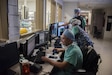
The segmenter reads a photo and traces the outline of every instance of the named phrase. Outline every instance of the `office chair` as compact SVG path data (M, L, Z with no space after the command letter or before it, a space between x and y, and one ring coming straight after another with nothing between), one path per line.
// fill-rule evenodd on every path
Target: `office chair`
M91 47L88 47L88 49L82 50L83 56L83 62L82 69L78 69L77 72L76 70L74 75L96 75L97 72L99 68L99 66L102 61L99 53L98 55L95 50Z
M93 29L94 30L93 37L100 38L101 37L101 33L102 32L98 31L97 26L94 26Z

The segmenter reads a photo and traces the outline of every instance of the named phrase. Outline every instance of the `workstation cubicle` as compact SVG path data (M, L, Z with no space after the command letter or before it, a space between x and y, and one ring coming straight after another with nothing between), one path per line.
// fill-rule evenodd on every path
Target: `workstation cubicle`
M33 75L34 70L37 74L42 73L44 73L43 70L47 72L50 72L52 70L53 66L49 65L51 64L46 63L41 60L41 56L46 56L47 54L45 53L49 53L51 50L51 55L52 53L53 47L49 47L48 43L49 45L48 31L39 31L26 38L24 38L24 39L17 42L17 41L9 43L9 42L2 45L0 45L0 51L1 51L0 53L1 57L0 59L2 59L0 63L0 74L6 75L10 75L11 72L11 75L15 75L16 73L20 75L22 74L22 70L23 70L22 68L21 61L20 61L22 57L25 59L29 61L30 67L29 66L30 70L31 73L31 70ZM34 69L32 70L31 65L32 63L34 64L35 62L36 66L32 66L35 67L36 71ZM49 70L46 68L51 67ZM40 69L41 71L41 72L39 71ZM22 56L21 58L21 54ZM51 49L48 49L49 48ZM9 51L6 51L7 50ZM8 62L10 63L7 63ZM39 67L36 67L37 66Z
M55 38L57 37L58 39L61 34L60 29L61 31L61 27L59 30L58 25L63 23L61 22L59 23L54 23L54 28L49 29L49 31L43 31L41 30L31 34L30 36L23 38L20 39L20 40L12 42L11 43L7 42L6 44L0 45L0 50L6 52L0 52L1 53L0 55L6 55L2 58L0 58L0 59L3 59L3 61L1 60L0 61L2 61L0 65L0 69L1 71L0 73L6 75L3 73L10 73L10 72L14 75L17 73L20 75L22 74L22 63L21 63L23 59L23 58L29 61L30 67L29 66L31 74L32 75L33 73L37 73L37 75L42 75L40 74L49 72L50 73L53 67L53 66L49 64L44 62L41 60L41 56L45 56L49 58L49 56L52 56L53 55L53 51L52 50L56 47L54 47L55 45L51 47L49 44L49 38L51 38L51 35L55 36ZM50 58L57 61L57 60L61 60L60 59L58 55L56 55L56 58ZM7 62L11 59L13 59L11 58L15 59L9 62L11 63L7 64L5 63ZM51 41L54 40L54 39L51 39ZM5 65L6 64L5 68L3 65ZM4 50L9 50L7 51ZM8 57L7 59L5 58ZM33 64L33 69L32 67ZM5 74L8 75L10 74ZM62 28L64 28L63 26ZM14 43L14 47L13 45ZM12 57L16 57L14 58ZM51 34L50 33L51 31ZM5 69L2 69L3 68Z

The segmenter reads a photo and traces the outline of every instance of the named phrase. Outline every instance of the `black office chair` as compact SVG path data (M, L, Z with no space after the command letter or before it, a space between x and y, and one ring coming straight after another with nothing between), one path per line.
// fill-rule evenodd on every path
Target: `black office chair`
M101 33L102 32L98 31L97 26L92 27L94 28L93 31L94 29L93 33L94 31L93 36L93 37L100 38L101 37Z
M98 73L99 66L102 61L100 55L96 53L96 52L92 47L88 47L88 49L82 50L83 56L83 64L82 69L78 69L77 72L76 70L74 75L96 75L97 71ZM82 72L81 73L81 71L82 71Z

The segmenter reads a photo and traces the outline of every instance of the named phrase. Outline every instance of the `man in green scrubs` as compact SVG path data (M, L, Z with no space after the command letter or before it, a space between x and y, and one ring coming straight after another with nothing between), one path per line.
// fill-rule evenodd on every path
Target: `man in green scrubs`
M57 27L65 26L69 26L70 29L71 27L71 20L73 19L77 19L81 21L80 25L79 25L84 31L85 29L86 23L85 19L81 16L81 9L79 8L75 8L74 11L74 16L68 21L70 22L67 22Z
M82 53L80 49L77 45L77 44L74 43L73 40L74 42L74 37L71 31L71 30L68 29L64 31L61 37L61 41L65 48L64 58L65 59L61 62L58 62L51 60L48 58L43 56L42 59L44 61L49 63L54 66L58 68L58 69L59 70L54 73L49 75L70 75L74 74L75 70L81 68L82 67L83 57ZM57 48L57 51L60 52L64 51L63 49L59 48Z

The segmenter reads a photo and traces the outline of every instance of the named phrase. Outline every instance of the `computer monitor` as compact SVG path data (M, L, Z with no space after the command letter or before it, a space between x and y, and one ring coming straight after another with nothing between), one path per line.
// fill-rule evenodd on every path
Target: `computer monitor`
M41 44L45 43L45 32L43 31L39 33L39 44Z
M48 42L49 40L49 31L44 31L45 33L45 42Z
M39 44L39 32L37 32L35 38L35 43L38 44Z
M39 45L45 43L45 32L44 31L40 31L36 33L35 41L36 45Z
M63 31L65 30L65 26L62 26L58 28L58 36L62 35ZM58 22L58 26L62 25L63 24L65 23L63 22Z
M26 54L28 58L32 53L35 47L35 34L31 35L31 36L27 38L26 42L27 46L27 51Z
M19 52L17 46L17 42L11 42L13 43L8 43L4 45L0 46L0 75L6 75L3 73L7 72L10 67L18 63L19 61Z
M36 48L37 49L43 46L47 48L48 48L49 35L49 31L40 31L36 33L35 41L36 45L35 49Z
M49 30L50 38L53 38L57 37L58 31L58 24L56 23L52 23L51 25L50 23Z

